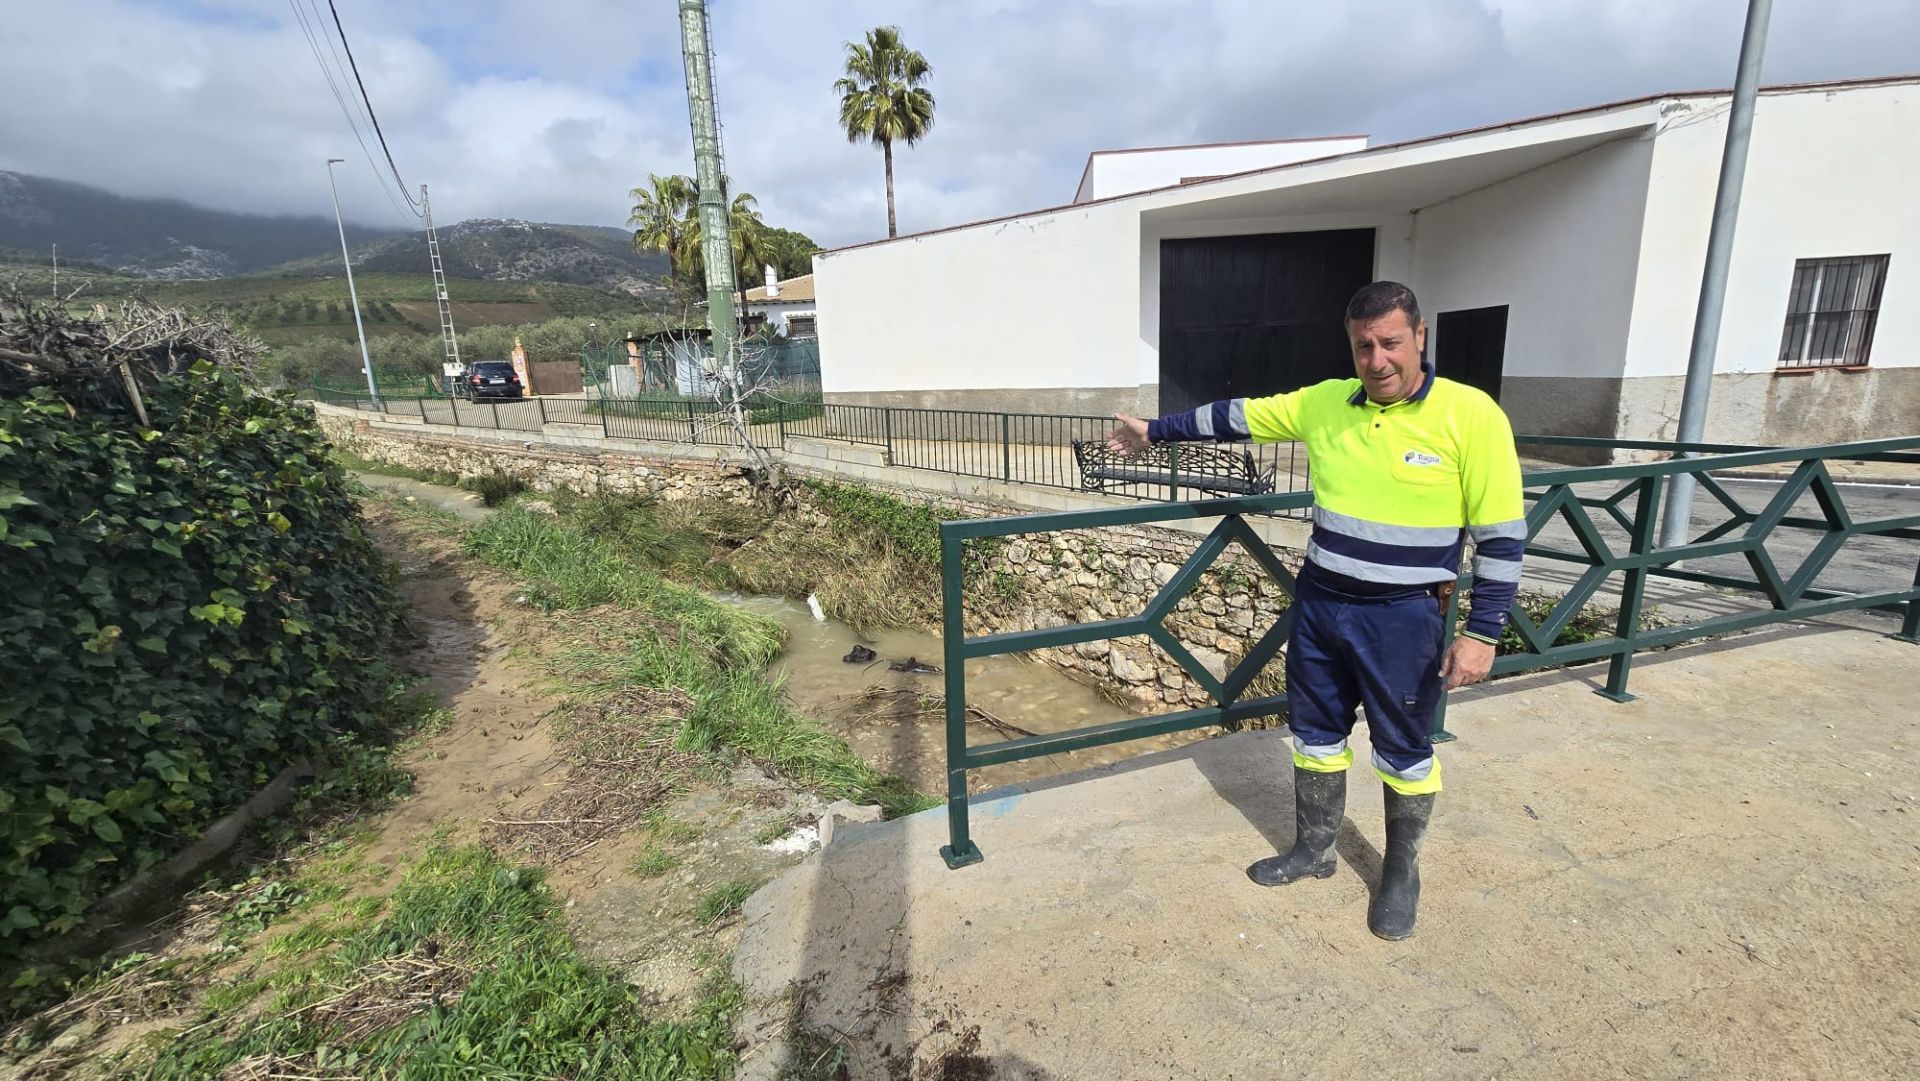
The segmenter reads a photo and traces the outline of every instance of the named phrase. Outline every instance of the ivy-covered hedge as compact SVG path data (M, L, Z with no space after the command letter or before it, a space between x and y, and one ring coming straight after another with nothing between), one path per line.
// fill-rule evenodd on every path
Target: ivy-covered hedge
M143 389L150 429L122 410L73 408L47 386L0 398L0 973L32 942L77 926L102 894L190 843L209 822L238 805L292 760L367 728L393 683L386 657L401 614L391 571L367 538L339 467L331 464L310 408L254 391L237 375L202 362Z

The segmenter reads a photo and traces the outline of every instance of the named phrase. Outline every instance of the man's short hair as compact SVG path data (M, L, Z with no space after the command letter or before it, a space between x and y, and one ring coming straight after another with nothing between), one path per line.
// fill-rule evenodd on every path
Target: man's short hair
M1404 284L1385 280L1373 282L1361 288L1350 300L1345 310L1345 320L1349 324L1370 322L1397 311L1405 312L1410 327L1418 326L1421 318L1418 302L1412 290Z

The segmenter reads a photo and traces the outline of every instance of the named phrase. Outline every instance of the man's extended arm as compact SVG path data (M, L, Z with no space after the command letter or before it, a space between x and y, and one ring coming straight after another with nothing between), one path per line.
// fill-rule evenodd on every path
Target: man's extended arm
M1137 453L1151 443L1195 441L1238 441L1275 442L1299 439L1301 406L1308 389L1254 399L1238 398L1209 403L1196 409L1147 420L1116 413L1119 426L1109 435L1109 447L1117 453Z

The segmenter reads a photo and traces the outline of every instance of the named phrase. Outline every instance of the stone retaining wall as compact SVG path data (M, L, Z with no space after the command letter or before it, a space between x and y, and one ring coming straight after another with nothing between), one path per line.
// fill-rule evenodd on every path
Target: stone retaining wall
M1192 532L1148 527L1113 527L1012 538L996 545L969 597L968 632L977 634L1097 621L1136 615L1193 551L1200 538ZM338 446L363 459L466 477L501 473L522 479L535 491L613 492L669 500L711 496L742 503L752 499L752 484L737 468L710 460L455 437L374 425L347 412L319 409L321 427ZM1201 664L1219 678L1285 610L1287 596L1250 557L1231 545L1165 622ZM1044 660L1083 675L1143 713L1209 704L1207 693L1149 638L1136 637L1037 651ZM904 501L941 506L967 517L1000 517L1026 510L800 467L793 472L882 491ZM1276 549L1287 566L1297 569L1301 554L1289 549Z
M654 457L620 452L574 448L539 442L521 444L377 427L365 419L323 408L316 410L322 430L334 444L363 459L468 478L499 473L518 478L535 491L569 490L582 495L600 491L668 500L716 496L739 502L751 500L752 484L737 470L712 460L697 458Z

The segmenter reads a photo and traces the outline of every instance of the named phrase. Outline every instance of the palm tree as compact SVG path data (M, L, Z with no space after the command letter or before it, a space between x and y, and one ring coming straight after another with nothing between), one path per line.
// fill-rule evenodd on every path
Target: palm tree
M883 149L886 178L889 238L897 236L894 193L892 148L896 141L914 145L930 131L934 120L935 97L923 86L932 70L924 55L905 46L898 26L869 29L864 44L846 42L845 76L834 82L834 90L840 97L840 121L850 141L878 143Z
M677 281L679 271L687 263L686 227L690 216L697 217L697 188L691 179L682 175L661 176L649 173L649 185L630 190L634 205L627 224L634 227L633 243L637 250L663 251L669 259L669 281Z

